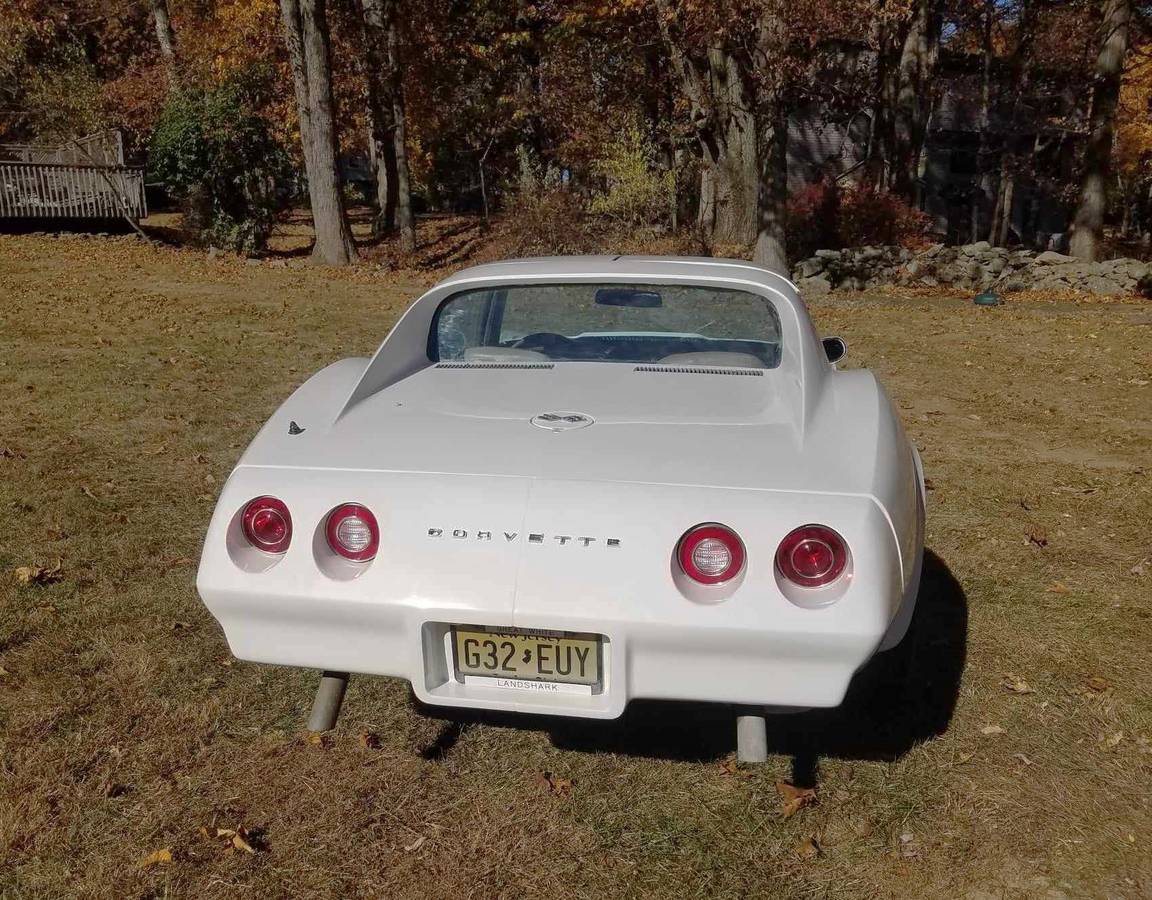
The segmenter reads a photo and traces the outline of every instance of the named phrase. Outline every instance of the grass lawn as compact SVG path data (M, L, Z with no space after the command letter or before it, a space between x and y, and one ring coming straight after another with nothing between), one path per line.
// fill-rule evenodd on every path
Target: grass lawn
M371 352L396 316L436 273L385 274L367 267L345 272L223 259L116 238L0 235L0 897L531 897L535 896L1129 898L1152 897L1152 536L1152 304L1018 301L984 310L956 298L830 297L813 305L821 329L847 337L851 363L876 369L898 402L930 477L927 576L902 684L891 660L862 673L845 708L773 719L770 763L746 772L731 764L731 722L716 710L642 706L618 726L520 721L449 723L412 709L405 684L354 677L337 731L316 743L302 732L318 673L238 663L193 590L196 561L217 491L248 440L289 391L330 360ZM816 787L816 802L786 817L777 781ZM21 584L15 569L60 564L52 584Z

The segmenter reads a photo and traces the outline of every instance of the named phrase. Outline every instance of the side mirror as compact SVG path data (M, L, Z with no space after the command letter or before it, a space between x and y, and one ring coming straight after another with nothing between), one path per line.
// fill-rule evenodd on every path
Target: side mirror
M847 348L846 342L842 338L835 336L822 338L822 343L828 362L835 363L845 356Z

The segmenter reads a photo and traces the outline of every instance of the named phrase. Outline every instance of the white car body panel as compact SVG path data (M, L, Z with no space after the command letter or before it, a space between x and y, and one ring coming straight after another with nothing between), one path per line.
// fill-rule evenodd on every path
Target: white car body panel
M924 493L919 461L883 389L868 371L838 372L828 361L794 285L778 274L736 261L578 257L517 261L464 270L413 302L371 360L344 359L309 378L269 419L226 482L209 526L197 581L202 599L222 625L234 654L245 660L404 678L427 704L599 718L618 717L632 698L670 699L792 707L834 706L841 702L852 676L875 652L898 644L912 614L923 551ZM478 368L429 361L428 330L443 299L472 286L580 281L732 286L772 301L780 318L782 355L777 369L677 371L678 367L596 362ZM455 678L444 635L452 624L603 634L603 686L598 693L498 688ZM807 592L784 583L773 565L776 546L789 531L810 522L836 528L851 548L851 571L834 584ZM743 537L748 560L740 576L721 587L703 587L687 580L674 561L674 548L685 531L702 522L722 522ZM326 515L344 501L364 504L378 517L380 552L371 564L350 563L332 555L323 536ZM295 536L287 552L275 559L247 545L238 522L245 503L264 494L280 498L291 511ZM577 411L594 419L593 425L558 433L531 425L532 417L548 411Z

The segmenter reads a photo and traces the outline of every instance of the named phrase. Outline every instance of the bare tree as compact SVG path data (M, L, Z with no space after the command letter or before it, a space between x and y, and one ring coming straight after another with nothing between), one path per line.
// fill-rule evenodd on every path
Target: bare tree
M312 259L330 265L345 265L355 260L357 256L342 199L334 118L328 26L324 0L280 0L286 45L292 70L315 235Z
M940 38L940 18L936 0L915 0L911 18L903 42L899 63L896 69L897 83L893 93L892 137L890 155L890 189L909 200L915 200L920 154L928 125Z
M754 64L758 72L758 94L756 106L761 130L761 139L758 149L760 164L757 205L758 229L753 259L756 263L785 274L789 272L786 244L787 193L787 162L788 111L779 63L786 52L786 31L781 11L773 7L763 11L758 24Z
M397 0L360 0L367 60L367 79L370 125L370 147L377 184L378 214L374 224L374 233L379 235L399 227L401 246L409 251L416 247L406 140L406 125L397 17Z
M680 89L688 103L701 161L698 224L702 232L718 243L749 243L757 237L758 168L757 143L759 138L752 94L745 66L731 47L723 46L698 46L681 32L676 6L671 0L657 0L660 27Z
M918 200L916 188L921 155L931 110L941 27L940 0L912 0L908 10L899 17L878 16L871 26L871 39L877 48L872 124L867 159L868 180L877 188L894 191L910 201Z
M1132 13L1132 0L1104 0L1100 35L1100 45L1093 88L1090 121L1090 132L1086 149L1080 199L1074 220L1070 251L1073 256L1090 261L1096 260L1106 205L1106 191L1113 140L1114 124L1119 98L1124 62L1128 46L1128 34Z
M366 75L369 127L369 150L377 187L377 213L373 225L373 235L377 237L392 231L396 226L396 211L398 187L394 111L391 93L390 58L388 51L389 22L385 0L361 0L360 7L366 58Z
M1000 164L1000 180L988 238L993 245L1007 246L1012 223L1016 181L1025 168L1029 154L1022 151L1020 133L1026 131L1024 103L1031 80L1031 67L1036 23L1037 3L1033 0L1021 0L1016 32L1016 45L1010 58L1011 103L1006 117L1009 127Z
M149 0L162 62L165 68L170 88L177 83L176 40L168 9L167 0Z
M400 234L400 244L403 251L410 252L416 248L416 240L407 146L406 112L404 99L399 34L395 11L395 0L390 0L393 7L388 34L388 52L392 93L394 132L394 145L397 164L397 223Z

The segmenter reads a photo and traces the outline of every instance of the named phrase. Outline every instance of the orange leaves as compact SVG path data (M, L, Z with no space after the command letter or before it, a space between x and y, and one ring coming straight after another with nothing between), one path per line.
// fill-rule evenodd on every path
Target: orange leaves
M539 786L555 796L566 798L570 798L575 783L574 780L558 776L551 772L540 772L536 777L536 781Z
M141 869L149 869L158 866L166 866L172 863L173 859L173 855L170 848L163 848L152 852L144 857L137 863L137 867Z
M57 559L56 565L50 567L38 565L20 566L13 571L17 582L25 586L36 585L49 585L63 580L62 561Z
M804 808L815 804L817 800L816 790L812 788L801 788L787 782L777 781L775 786L781 801L781 813L783 818L789 818Z
M1023 679L1013 674L1006 673L1001 684L1004 689L1012 693L1020 695L1034 694L1036 690Z

